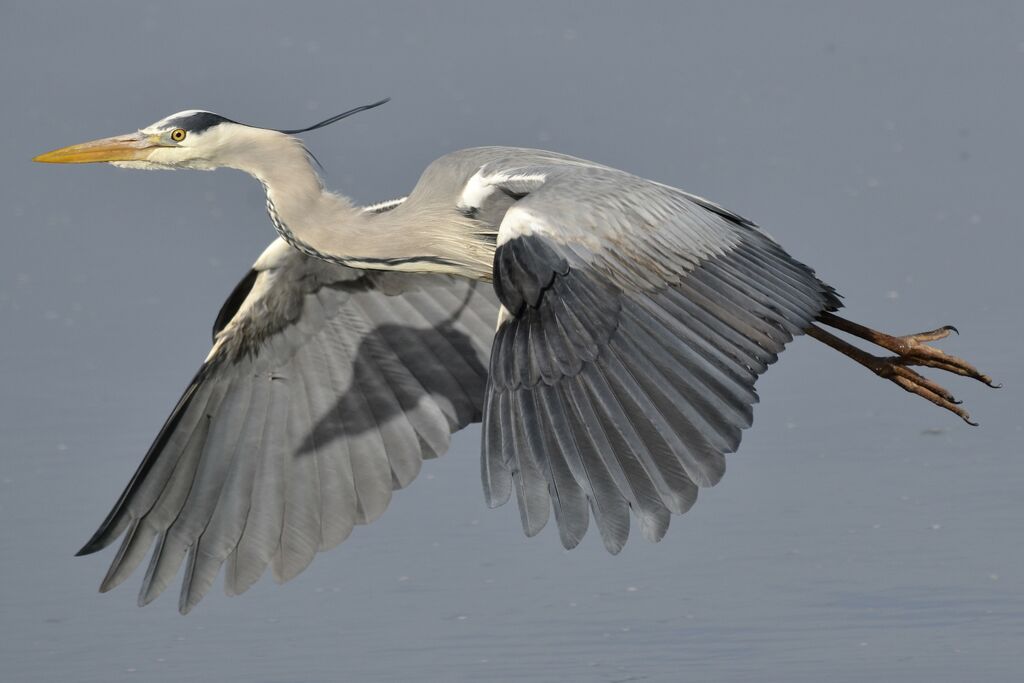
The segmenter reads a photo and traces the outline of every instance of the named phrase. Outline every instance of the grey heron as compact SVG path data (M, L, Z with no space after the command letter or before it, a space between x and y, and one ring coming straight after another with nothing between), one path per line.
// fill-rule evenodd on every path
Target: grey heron
M423 460L445 452L451 433L474 421L483 421L482 480L487 505L500 506L515 492L525 534L538 534L553 513L565 548L577 546L593 518L606 549L617 554L626 542L632 515L648 540L661 540L672 516L693 506L698 488L717 484L752 417L756 381L794 336L806 332L881 376L971 422L951 393L910 366L930 367L993 384L989 376L928 344L954 331L950 325L919 334L892 337L837 316L838 294L753 223L707 199L603 165L553 152L487 146L448 153L429 165L408 196L364 208L325 188L300 135L384 102L354 109L304 129L278 130L246 125L203 110L178 112L134 133L65 147L36 157L35 161L57 163L103 162L138 169L238 169L256 178L265 189L267 210L278 235L227 300L214 325L213 346L115 506L80 554L95 552L124 536L100 590L121 584L153 548L138 600L147 604L165 589L186 562L178 609L186 613L204 596L225 562L225 590L237 595L253 584L269 565L279 582L296 576L313 558L384 512L393 492L414 480ZM891 357L869 354L823 328L842 331L889 350Z

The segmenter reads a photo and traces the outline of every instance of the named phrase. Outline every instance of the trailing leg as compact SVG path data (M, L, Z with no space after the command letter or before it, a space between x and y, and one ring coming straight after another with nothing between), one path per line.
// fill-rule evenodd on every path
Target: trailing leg
M935 382L924 377L907 366L930 367L978 380L991 387L998 387L991 379L963 360L927 344L941 339L958 330L950 325L926 332L902 336L895 336L880 332L827 312L818 317L819 323L850 334L893 352L895 356L882 357L869 354L815 325L809 326L805 331L810 336L851 358L876 374L895 383L905 390L918 395L962 418L967 424L976 425L966 411L959 407L960 403L950 392Z

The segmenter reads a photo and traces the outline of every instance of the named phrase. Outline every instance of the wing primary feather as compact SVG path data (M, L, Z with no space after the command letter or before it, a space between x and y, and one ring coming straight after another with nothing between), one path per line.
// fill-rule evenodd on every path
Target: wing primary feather
M602 415L606 433L625 471L631 472L630 480L640 483L644 496L656 498L658 505L649 504L641 516L642 531L649 540L657 541L662 538L668 526L668 512L683 513L692 505L695 488L675 458L656 446L660 441L656 435L646 434L646 440L641 434L642 423L637 425L631 420L622 398L609 385L604 375L596 369L583 377L591 402Z
M357 522L358 512L358 497L352 463L354 456L351 439L343 438L332 442L337 450L329 461L335 466L340 488L338 500L340 505L337 534L348 536ZM352 370L354 351L346 345L343 353L333 353L329 350L324 354L334 396L341 396L356 390L351 385L353 379ZM345 409L351 401L338 400L334 404L332 410L337 423L347 426L353 415ZM322 339L322 343L326 344L331 342L338 344L339 337Z
M702 280L707 280L707 285L718 297L733 301L736 318L743 317L771 325L783 336L783 343L802 332L801 320L807 317L801 305L792 301L789 289L768 293L759 279L750 278L742 282L727 268L713 260L704 264L698 277L693 278L695 284L703 285Z
M337 546L351 534L355 521L355 491L346 439L332 439L324 443L317 443L315 450L319 473L321 513L321 538L320 551ZM337 415L334 379L336 372L331 361L331 355L323 346L323 339L312 340L309 351L318 357L318 371L312 382L307 383L311 404L326 408L324 416L335 414L336 418L344 420L345 416Z
M701 433L681 416L671 424L640 388L636 380L622 364L614 354L608 354L604 367L608 378L616 394L629 397L629 401L638 409L632 418L635 422L646 419L654 431L666 440L671 450L680 461L688 477L699 486L711 486L719 481L725 470L724 456L711 447Z
M754 401L752 387L762 363L748 355L738 353L733 343L706 324L706 317L689 313L687 309L677 307L679 302L660 295L656 300L652 298L633 298L633 312L644 321L644 325L652 335L663 335L667 332L684 343L674 345L672 354L683 361L690 372L697 372L724 387L729 387L729 393L748 396ZM680 317L688 321L684 326L679 322Z
M508 458L514 465L512 477L516 490L523 529L527 536L533 536L540 532L547 523L551 507L551 499L537 459L541 454L533 451L532 442L525 432L526 412L522 403L522 397L527 390L508 392L507 408L502 417L509 425L511 452ZM510 445L506 441L506 449Z
M251 508L255 476L258 468L264 429L270 407L271 392L269 379L250 369L252 375L250 401L241 430L232 447L231 462L219 498L207 524L191 550L194 560L186 573L178 608L186 613L198 603L211 587L225 561L234 554L241 540ZM225 589L229 578L225 575Z
M179 517L183 507L194 486L197 468L206 443L211 421L208 415L218 408L224 388L218 382L215 393L208 404L206 412L191 435L174 469L174 473L155 504L147 515L147 520L161 531L159 540L154 549L140 588L138 603L142 606L154 600L174 578L189 546L169 529Z
M413 313L433 331L426 336L440 356L444 357L444 366L462 389L462 395L454 394L446 398L452 402L459 420L479 418L479 413L475 411L467 411L463 404L479 408L479 398L483 395L486 370L479 362L474 366L465 353L466 349L456 348L456 341L462 342L466 335L454 329L448 315L450 307L442 307L438 297L446 294L450 300L453 294L449 288L437 288L441 290L421 297L413 308ZM433 316L425 315L432 311Z
M605 547L612 555L620 552L628 537L629 529L629 507L601 459L587 454L596 452L596 448L590 441L587 433L567 411L572 405L564 385L542 388L539 394L544 401L546 411L554 428L554 435L567 464L574 477L588 495L589 503Z
M141 517L153 505L178 463L179 458L169 457L165 454L179 449L169 447L182 434L191 435L205 408L202 395L211 390L207 380L207 370L204 366L191 382L177 403L133 476L108 515L90 539L75 555L81 556L93 553L104 548L120 535L133 517ZM146 499L145 490L155 490L152 501L142 510L129 509L137 506L139 499ZM194 422L182 424L187 415ZM154 479L160 483L153 484Z
M690 321L699 321L698 325L712 334L718 348L729 355L733 361L737 361L760 374L775 356L769 349L780 346L778 342L763 331L763 322L743 319L734 306L726 307L710 298L699 282L692 277L656 298L661 306L685 313L679 318Z
M628 367L647 395L658 404L663 411L669 414L682 413L700 429L714 447L724 452L733 452L738 445L741 429L750 425L750 408L734 396L721 395L713 388L701 382L699 377L683 373L661 343L641 339L638 334L623 334L621 341L628 349L617 347L615 352L621 362ZM644 344L645 353L643 358L631 351Z
M546 468L550 496L563 548L572 549L583 539L589 524L589 513L587 497L580 486L573 477L553 436L553 428L537 401L536 392L524 391L519 395L523 419L523 429L536 461ZM545 387L538 391L548 391Z
M758 376L737 361L727 361L725 357L718 355L714 343L698 334L697 326L692 324L693 330L671 330L668 336L663 323L664 308L638 301L628 314L636 321L638 332L641 330L659 342L651 347L651 352L667 354L666 367L678 367L677 373L684 373L710 390L708 398L722 397L721 410L729 411L739 423L748 426L750 418L750 404L756 403L757 397L752 385ZM627 329L625 335L631 337L635 333Z
M107 592L121 583L131 574L148 552L157 532L141 520L133 519L126 530L122 543L103 580L99 589L101 593Z
M247 495L238 501L242 509L228 509L236 486L235 477L244 472L248 453L242 452L238 445L246 438L245 426L250 425L261 431L263 424L252 425L252 414L260 411L261 396L253 397L256 382L251 364L243 360L234 370L244 378L235 383L228 402L227 398L204 446L203 465L216 462L218 467L205 467L195 475L198 482L211 482L207 493L188 500L180 518L181 530L177 520L169 532L179 534L185 543L190 543L189 556L179 598L179 611L185 615L208 591L228 554L237 542L241 524L247 511Z
M286 381L276 374L268 377L269 399L267 417L261 438L258 463L254 476L251 503L239 543L229 558L229 567L225 582L225 590L234 595L242 594L261 577L277 548L281 533L284 503L284 459L286 451L285 426L282 422L282 415L286 416L288 412L289 389Z
M362 369L378 384L392 393L396 413L417 413L425 416L413 427L422 440L429 445L434 454L444 452L449 442L449 432L439 427L445 424L454 429L454 424L441 411L434 400L429 398L432 394L431 388L445 396L458 395L461 391L456 382L441 365L441 361L432 350L421 351L425 344L416 340L407 326L390 324L378 327L377 332L366 335L362 342L374 362L357 363L357 370ZM374 320L377 316L376 306L367 301L362 301L358 304L366 319ZM389 381L400 377L408 380L408 387L395 383L389 386ZM370 377L355 377L353 386L370 382ZM408 302L397 305L396 312L409 313ZM367 401L371 406L374 402L367 396ZM379 429L384 427L377 418ZM422 353L426 358L412 355Z
M396 488L401 488L409 484L418 474L421 468L420 439L409 417L409 411L426 410L430 407L419 408L416 400L407 397L425 392L410 374L405 365L391 352L388 346L369 339L369 335L382 335L379 326L364 337L353 367L352 385L346 391L356 391L356 384L372 416L339 415L343 433L332 435L336 438L368 428L371 423L379 436L382 448L389 465ZM444 423L443 415L435 418ZM430 399L424 395L422 400L426 403Z
M613 439L614 430L610 430L603 419L611 417L609 410L600 416L587 389L588 379L600 374L593 366L588 366L585 371L565 385L576 409L579 429L586 431L589 441L595 447L590 457L595 461L600 460L615 482L621 494L629 503L637 517L644 535L655 540L660 539L667 529L669 514L663 503L651 476L658 475L649 471L638 454L630 451L621 440ZM628 421L625 415L619 414L620 422Z
M508 391L489 391L485 397L482 435L483 435L481 462L481 473L486 505L490 508L496 508L506 503L511 496L511 472L504 458L502 447L503 432L501 426L500 404L503 397L507 395Z
M283 518L278 548L274 555L271 565L275 581L284 582L298 575L313 559L321 543L320 526L320 489L317 478L315 453L303 452L291 445L284 453L285 488ZM300 363L287 381L289 388L289 408L287 420L287 444L301 444L304 436L312 431L311 411L305 386L305 373Z

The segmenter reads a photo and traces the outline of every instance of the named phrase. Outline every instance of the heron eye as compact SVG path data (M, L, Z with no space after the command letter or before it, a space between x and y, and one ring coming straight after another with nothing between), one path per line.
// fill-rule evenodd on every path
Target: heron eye
M186 136L186 131L180 128L173 130L170 134L170 138L176 142L180 142L184 140Z

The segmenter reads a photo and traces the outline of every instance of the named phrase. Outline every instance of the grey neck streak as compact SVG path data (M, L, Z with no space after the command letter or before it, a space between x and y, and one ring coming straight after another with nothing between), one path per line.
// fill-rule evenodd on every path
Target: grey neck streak
M281 218L278 212L278 207L275 207L270 199L269 195L267 195L266 202L266 211L274 228L285 242L294 249L298 250L307 256L309 256L340 265L345 265L345 260L337 256L332 256L321 251L317 251L310 246L298 239ZM266 190L266 184L264 184L262 189Z
M293 248L309 256L332 263L345 266L349 265L345 258L326 254L299 240L295 235L281 219L273 202L268 195L266 201L266 208L271 221L280 237ZM268 189L264 183L264 190Z

